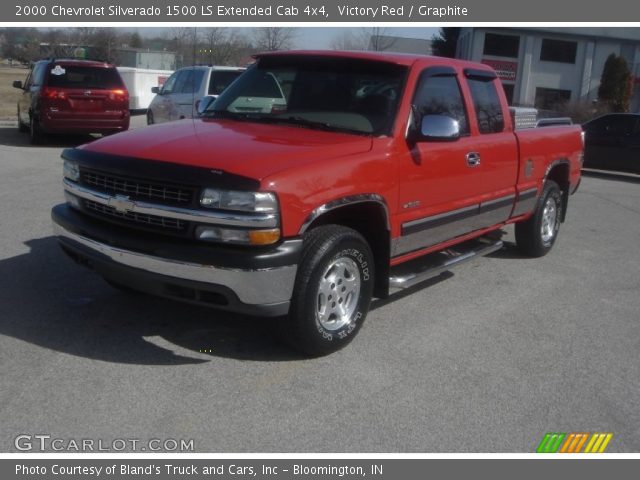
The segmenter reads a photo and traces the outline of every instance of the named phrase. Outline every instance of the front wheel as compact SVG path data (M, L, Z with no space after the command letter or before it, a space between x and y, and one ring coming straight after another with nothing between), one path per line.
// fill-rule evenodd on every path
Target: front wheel
M280 329L286 341L296 349L310 356L326 355L344 347L353 339L361 327L368 312L373 290L374 265L372 252L367 242L358 232L346 227L335 225L317 227L306 235L302 257L297 276L289 314L280 320Z
M18 131L21 133L25 133L29 131L29 127L22 122L21 119L21 114L19 108L17 112L18 124Z
M147 115L147 125L151 125L155 123L154 120L154 116L152 111L150 110L148 110Z
M537 202L534 214L526 221L515 224L515 230L516 244L519 250L526 255L533 257L540 257L546 255L552 248L556 240L560 226L563 202L562 201L562 193L557 183L550 180L545 183L542 194Z

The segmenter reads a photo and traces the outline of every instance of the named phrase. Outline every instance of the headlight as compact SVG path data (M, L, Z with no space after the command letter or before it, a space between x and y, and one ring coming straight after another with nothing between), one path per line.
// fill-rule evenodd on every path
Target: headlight
M276 212L278 208L277 199L274 193L268 192L256 192L234 191L221 190L212 188L207 188L203 190L200 201L201 206L209 208L214 208L250 212L260 212L265 213Z
M80 177L80 173L79 168L77 163L66 160L64 160L63 167L63 173L64 177L70 180L74 181L78 181Z

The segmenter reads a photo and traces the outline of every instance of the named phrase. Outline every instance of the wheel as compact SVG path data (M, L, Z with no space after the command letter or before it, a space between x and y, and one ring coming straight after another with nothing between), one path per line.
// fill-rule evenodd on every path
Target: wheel
M538 200L534 214L526 221L517 223L515 227L515 232L516 244L518 248L522 253L532 257L540 257L546 255L552 248L556 240L559 230L562 211L562 193L557 183L549 180L545 183L542 194Z
M21 133L25 133L29 131L29 127L20 121L20 112L19 108L17 112L18 124L18 131Z
M39 122L34 116L30 116L30 126L29 131L31 144L36 145L41 144L44 136L42 132L40 127Z
M154 124L154 119L153 112L150 110L148 110L147 115L147 125L151 125Z
M334 225L327 225L311 230L305 237L302 258L299 266L290 308L289 315L280 319L280 331L286 341L294 348L310 356L323 356L341 349L353 339L361 327L368 312L373 290L374 265L372 252L366 240L356 231L346 227Z

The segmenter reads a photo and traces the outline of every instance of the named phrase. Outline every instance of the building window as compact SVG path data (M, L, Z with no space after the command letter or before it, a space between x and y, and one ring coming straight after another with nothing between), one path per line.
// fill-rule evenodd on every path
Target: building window
M486 33L485 36L483 53L486 55L514 58L518 58L520 39L520 37L515 35L507 35L491 33Z
M507 101L511 106L513 104L514 90L515 85L511 84L503 83L503 87Z
M569 41L547 39L543 39L540 56L540 61L549 61L554 62L574 64L576 60L577 47L577 43Z
M537 108L551 110L569 101L571 97L571 91L569 90L542 88L538 87L536 90L535 107Z
M494 81L482 79L469 78L468 83L475 108L479 131L483 134L503 132L504 128L504 121L502 107L498 95Z

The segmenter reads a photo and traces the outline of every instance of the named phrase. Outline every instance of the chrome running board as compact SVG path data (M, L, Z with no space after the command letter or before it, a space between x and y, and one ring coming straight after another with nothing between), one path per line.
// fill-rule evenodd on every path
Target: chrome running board
M479 257L487 255L502 248L504 243L499 240L481 238L458 245L448 249L421 257L391 268L389 280L389 289L391 293L408 288L438 275L454 267Z

